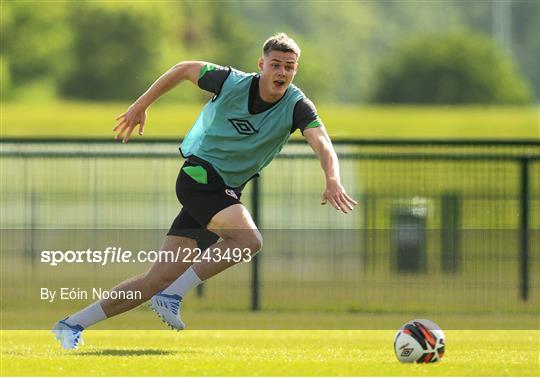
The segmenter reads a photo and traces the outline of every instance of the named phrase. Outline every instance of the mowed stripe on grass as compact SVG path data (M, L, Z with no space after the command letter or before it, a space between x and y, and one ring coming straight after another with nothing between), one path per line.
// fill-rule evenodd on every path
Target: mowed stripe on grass
M511 107L453 106L379 106L333 105L319 104L318 111L331 136L345 138L413 138L428 139L433 138L510 139L515 138L540 139L539 108L535 106ZM115 124L114 118L124 112L130 103L103 103L59 101L46 103L5 103L2 108L1 133L2 137L108 137L112 138L112 129ZM157 103L149 109L147 122L144 139L160 137L181 138L189 130L204 104L168 103ZM293 138L303 138L299 133L294 133ZM141 138L135 133L134 138Z
M2 331L2 376L29 375L67 376L71 375L114 376L122 375L143 376L178 375L229 376L233 375L248 376L292 375L387 376L398 375L413 376L507 376L535 376L540 374L538 357L539 351L539 331L447 331L447 354L441 363L426 365L406 365L398 363L394 356L392 343L395 331L290 331L286 330L232 331L185 331L181 333L166 331L85 331L86 345L77 351L62 351L49 331Z

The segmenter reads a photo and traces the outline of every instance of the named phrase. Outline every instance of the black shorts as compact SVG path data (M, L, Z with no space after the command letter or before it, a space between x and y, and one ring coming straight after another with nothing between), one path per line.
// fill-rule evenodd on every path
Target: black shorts
M240 198L242 188L232 188L227 186L221 177L214 169L211 164L197 157L192 156L187 158L179 173L176 183L176 195L183 207L171 226L167 235L179 236L191 238L196 240L199 248L204 249L216 242L219 238L216 234L206 229L207 225L215 214L228 207L235 204L241 204Z

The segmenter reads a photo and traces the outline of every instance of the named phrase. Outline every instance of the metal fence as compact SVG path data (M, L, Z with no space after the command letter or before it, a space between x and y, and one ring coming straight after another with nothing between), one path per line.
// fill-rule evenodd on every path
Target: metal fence
M344 185L360 204L354 212L344 215L319 204L324 187L324 178L318 161L305 142L292 141L260 177L246 188L243 199L263 233L266 247L253 264L238 265L206 283L190 303L190 307L204 309L316 310L392 312L408 310L440 311L449 313L470 312L538 313L540 305L540 142L536 141L336 141ZM53 281L63 274L42 268L36 258L43 243L42 230L64 230L71 236L84 231L118 230L117 236L134 231L156 248L179 208L174 192L175 179L182 161L177 149L178 141L158 140L119 145L103 140L5 140L1 142L1 227L3 231L26 231L23 237L3 238L2 251L4 284L20 282L19 267L30 277ZM134 265L128 269L116 267L100 271L71 267L69 273L75 277L112 284L145 267ZM31 284L19 283L16 296L25 296Z

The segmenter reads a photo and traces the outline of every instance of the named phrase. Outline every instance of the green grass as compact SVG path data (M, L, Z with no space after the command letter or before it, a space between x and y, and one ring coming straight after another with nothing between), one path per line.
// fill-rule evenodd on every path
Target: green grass
M425 312L419 309L398 311L382 308L370 311L366 309L351 311L315 311L287 310L275 311L263 310L256 312L247 311L247 306L242 310L227 310L226 306L219 304L213 308L202 308L197 305L195 297L191 292L186 298L182 308L182 318L187 324L190 330L214 330L217 324L223 330L361 330L369 329L390 330L398 328L404 321L419 318L426 318L434 320L446 330L468 329L473 330L507 330L511 329L532 330L540 329L538 313L527 312L503 313L474 313L456 310L452 313L431 311ZM2 327L6 330L24 330L28 329L47 330L58 320L88 305L89 301L72 302L60 301L42 306L35 300L32 308L23 298L22 304L18 309L5 303L14 303L11 299L2 296ZM155 314L149 310L147 302L131 311L108 320L95 327L101 330L148 330L161 329L161 324L157 322ZM229 300L234 301L233 296L228 296Z
M539 361L539 331L447 331L447 353L442 362L428 365L400 364L394 356L392 344L395 331L288 331L187 331L180 333L168 331L85 331L86 345L77 351L62 351L48 331L2 331L1 372L2 376L186 376L415 376L536 376L540 374Z
M535 106L521 107L412 107L320 105L319 112L332 137L369 138L496 138L504 139L518 138L540 139L539 110ZM51 137L55 136L70 137L106 137L113 136L111 130L115 123L114 118L126 110L128 103L49 102L45 103L2 103L1 136ZM150 108L145 138L166 137L181 137L189 130L201 108L200 104L178 104L164 103L157 104Z

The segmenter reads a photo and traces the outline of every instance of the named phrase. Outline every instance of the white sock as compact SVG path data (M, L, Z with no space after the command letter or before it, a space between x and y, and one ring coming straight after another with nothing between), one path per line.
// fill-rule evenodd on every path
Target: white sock
M202 281L195 272L191 266L187 270L168 287L161 292L169 295L178 295L183 298L186 293L193 288L202 283Z
M99 301L88 306L82 310L70 316L65 320L68 324L73 325L81 325L85 329L88 327L106 319L107 317L104 312Z

